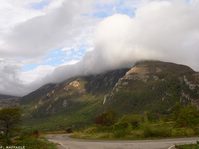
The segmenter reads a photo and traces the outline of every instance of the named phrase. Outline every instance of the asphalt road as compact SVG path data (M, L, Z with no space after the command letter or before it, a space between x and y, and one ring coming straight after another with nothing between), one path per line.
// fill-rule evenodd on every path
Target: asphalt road
M49 141L60 144L59 145L59 149L174 149L171 147L175 144L178 144L195 143L199 138L185 138L169 139L152 140L148 140L128 141L103 141L99 140L99 141L88 140L72 139L67 136L69 135L59 134L51 134L53 135L48 135L46 136Z

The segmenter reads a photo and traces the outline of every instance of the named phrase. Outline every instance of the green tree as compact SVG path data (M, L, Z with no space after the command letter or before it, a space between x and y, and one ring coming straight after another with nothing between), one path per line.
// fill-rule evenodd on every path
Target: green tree
M2 133L3 139L4 137L4 142L5 144L9 144L11 143L11 139L12 135L16 130L18 127L19 122L20 124L21 118L21 110L18 108L5 108L0 110L0 129Z
M182 107L178 107L174 113L174 117L176 121L176 123L178 126L185 127L192 127L196 126L199 122L199 112L195 106L189 105L188 106Z

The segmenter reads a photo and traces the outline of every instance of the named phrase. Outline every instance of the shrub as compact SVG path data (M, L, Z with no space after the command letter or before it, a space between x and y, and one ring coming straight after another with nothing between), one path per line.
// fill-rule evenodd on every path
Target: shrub
M120 138L125 136L131 132L132 128L130 123L123 122L120 122L116 123L113 127L114 132L114 136Z
M171 128L164 126L159 126L146 123L146 124L143 125L142 128L144 132L144 136L147 137L167 137L171 136Z
M196 107L191 105L185 107L181 107L183 106L176 108L176 110L174 112L174 120L176 121L176 125L182 127L194 127L198 125L199 121L199 113Z
M175 148L178 149L198 149L199 147L199 145L197 144L187 144L183 145L176 145Z
M131 125L133 129L135 129L139 127L143 121L143 117L141 115L133 114L131 115L126 115L122 117L119 121L121 123L127 123Z
M144 134L143 130L136 129L138 130L132 130L130 134L130 137L133 138L137 139L140 138L144 138Z
M95 127L90 127L86 129L85 128L84 133L93 134L97 132L97 128Z
M27 138L21 137L23 138L19 138L19 140L18 140L16 145L19 146L25 146L25 148L32 149L56 149L56 145L47 141L48 140L42 139L38 139L34 137L25 137Z
M173 129L171 133L172 135L172 136L176 137L189 136L193 136L195 133L193 129L191 128L176 128L174 129Z

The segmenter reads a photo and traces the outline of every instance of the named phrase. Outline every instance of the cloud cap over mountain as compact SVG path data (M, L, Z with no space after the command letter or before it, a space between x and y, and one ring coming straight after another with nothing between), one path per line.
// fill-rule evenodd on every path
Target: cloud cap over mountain
M33 56L42 57L46 52L56 48L75 44L74 41L87 42L86 50L80 59L73 64L68 65L62 64L58 66L51 66L47 67L45 75L39 75L30 84L24 84L21 77L24 72L20 72L18 67L15 72L9 72L17 78L14 82L24 88L23 92L16 91L14 88L6 93L23 95L46 83L52 82L56 82L64 80L75 75L83 75L103 72L107 70L130 66L135 62L141 60L151 60L149 59L168 61L188 65L196 70L199 70L199 62L197 58L199 54L199 4L197 1L163 0L156 0L136 2L128 1L124 1L122 7L132 11L134 15L130 15L125 11L121 12L110 10L109 7L113 5L114 10L121 8L116 5L116 1L111 1L103 2L103 10L106 12L111 11L112 13L99 18L99 14L94 13L95 1L90 1L84 5L83 9L79 10L78 0L68 7L69 2L64 3L49 13L48 12L44 15L35 17L19 25L5 38L6 44L14 47L4 50L0 50L0 53L5 56L7 51L14 49L25 49L25 54L9 54L13 60L13 55L18 57L22 56L29 57ZM1 84L0 92L4 92L8 89L3 80ZM23 36L23 43L13 39ZM26 37L26 31L31 32L30 37ZM37 22L32 31L30 26ZM53 23L59 24L54 28ZM5 72L5 69L1 68L1 72ZM47 33L49 38L44 38ZM26 49L31 49L28 53ZM31 69L30 73L35 71ZM54 39L58 35L59 38ZM5 79L9 82L9 78ZM12 80L10 84L14 84ZM75 39L70 41L70 38ZM104 9L109 6L107 10ZM101 13L102 10L98 8ZM39 28L40 26L45 28ZM81 49L83 47L77 47ZM51 24L48 23L50 20ZM5 75L2 73L1 76ZM68 8L66 13L66 8Z

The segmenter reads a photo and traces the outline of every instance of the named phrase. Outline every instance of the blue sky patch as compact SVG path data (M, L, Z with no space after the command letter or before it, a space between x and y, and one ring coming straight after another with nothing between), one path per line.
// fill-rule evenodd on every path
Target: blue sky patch
M82 58L85 54L87 50L88 46L86 45L82 45L78 47L73 49L73 48L67 51L62 50L61 48L59 49L52 50L49 52L47 54L43 59L42 61L36 64L29 64L25 65L22 67L22 71L28 71L34 69L40 65L48 65L57 67L58 66L65 63L75 60L81 60ZM83 15L95 18L100 18L102 19L110 16L116 13L125 14L129 16L133 16L135 11L132 7L128 6L125 5L125 0L117 0L113 3L102 3L99 1L97 1L94 5L95 11L91 13L87 14L81 14ZM43 0L39 2L35 2L31 4L31 8L34 9L40 10L47 6L52 1L50 0Z
M82 46L80 48L76 49L71 49L67 51L65 51L61 49L54 50L49 53L48 54L45 59L45 60L41 63L45 65L58 66L64 63L66 63L73 60L78 60L82 59L82 58L84 55L86 51L86 47Z
M135 9L132 9L132 7L129 7L125 6L124 0L117 0L116 3L106 3L106 4L98 2L95 3L94 7L96 11L89 15L90 16L98 18L105 18L112 15L116 13L125 14L129 16L133 16L135 12Z
M48 6L51 0L43 0L39 2L32 3L30 7L33 9L40 10L47 6L47 4Z
M29 71L33 69L34 69L40 65L38 64L25 64L27 65L22 65L24 66L20 69L23 71Z
M77 49L72 49L67 51L61 50L63 49L58 49L50 51L45 57L42 62L35 64L36 63L32 64L27 64L22 67L21 70L25 72L25 71L29 71L34 69L41 65L43 65L58 66L64 63L71 62L69 61L76 60L81 60L84 55L85 55L87 48L88 47L83 45Z

